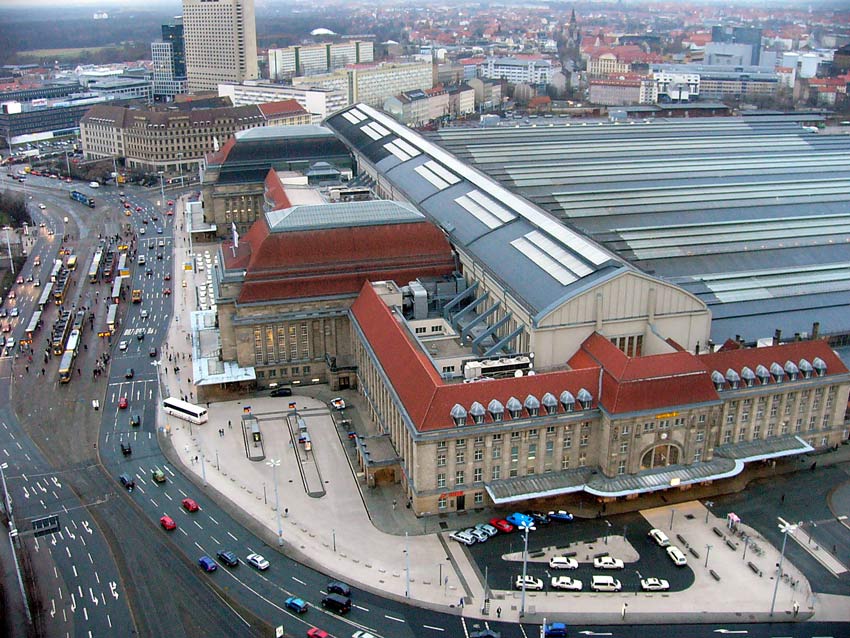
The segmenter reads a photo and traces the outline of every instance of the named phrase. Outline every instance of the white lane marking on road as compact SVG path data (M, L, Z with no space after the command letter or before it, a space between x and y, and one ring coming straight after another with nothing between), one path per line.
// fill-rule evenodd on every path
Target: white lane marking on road
M84 616L86 621L88 621L88 615L87 610L84 606L83 610Z
M185 535L188 536L187 532L181 528L179 528L179 531Z
M101 590L100 594L101 598L103 604L106 605L106 600L105 595Z
M203 529L201 525L196 521L193 521L196 526L200 529Z
M217 525L219 524L218 521L211 516L209 516L210 520L215 524Z
M97 583L100 584L100 581L99 576L97 571L95 571L94 574L96 578Z
M92 589L93 588L89 588L89 592L92 600L96 607L99 603L99 601L95 595Z
M384 617L390 620L392 620L401 623L407 622L403 619L388 615L385 614Z
M80 537L81 544L82 543L85 547L86 543L85 538L81 536Z
M154 506L158 508L158 505L155 500L151 498L150 500L153 504Z
M84 599L84 597L81 586L79 584L78 586L78 591L79 597L80 599Z
M55 617L56 610L55 599L51 598L51 609L50 613L51 617Z
M168 493L164 493L164 494L168 499L173 501L173 499Z
M228 536L230 536L234 541L238 541L237 537L235 537L232 533L228 532L227 531Z
M71 553L69 547L65 546L66 552L69 558L71 558Z
M108 623L109 628L113 628L112 627L111 619L109 614L106 615L106 616Z
M198 549L202 551L203 552L205 551L201 545L196 541L194 543Z
M72 570L75 578L79 577L78 576L76 568L76 566L72 565Z
M109 586L111 594L116 601L119 597L119 594L117 592L117 585L114 581L110 581Z
M306 586L306 582L299 579L299 578L292 576L291 579L301 584L302 585Z
M220 545L219 541L214 537L212 536L210 536L211 540L217 545Z
M93 559L90 553L87 553L89 560L91 564L95 564L94 563Z
M367 612L370 610L360 605L356 605L355 603L354 607L363 611Z
M445 629L441 627L432 626L428 625L423 625L423 628L429 629L442 632L446 630Z

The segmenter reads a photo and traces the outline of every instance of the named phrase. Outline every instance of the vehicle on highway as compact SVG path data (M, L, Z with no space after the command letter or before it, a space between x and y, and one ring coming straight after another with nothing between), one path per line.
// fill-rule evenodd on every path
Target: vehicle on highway
M523 583L526 590L542 591L544 587L542 579L527 575L525 577L523 581L523 575L516 575L514 582L514 588L518 590L523 590Z
M163 528L168 531L174 530L177 526L175 521L168 515L165 515L160 518L160 523Z
M37 206L39 206L39 209L44 210L46 209L46 205L42 203L41 203ZM42 222L42 226L44 225Z
M206 572L213 572L217 570L217 565L213 559L208 556L204 555L199 558L198 561L199 566Z
M492 629L481 629L483 630L474 631L469 633L469 638L501 638L501 633Z
M156 257L158 260L162 260L163 258L163 253L159 252L158 252L156 256Z
M226 550L219 550L216 555L224 564L230 567L236 567L240 564L238 558L234 552Z
M591 590L599 592L616 592L621 590L622 586L619 580L607 575L593 575L591 582Z
M375 635L367 631L362 630L358 630L352 634L352 638L378 638Z
M594 569L608 569L615 570L624 569L624 562L620 559L615 558L609 555L599 556L594 559Z
M135 208L136 212L142 212L142 207L137 205Z
M135 486L135 483L133 479L129 474L123 473L119 476L119 481L128 491L132 492Z
M558 622L554 623L547 623L543 628L543 634L544 638L567 638L568 632L566 624Z
M670 586L667 580L651 577L649 578L641 579L641 589L645 591L664 591L669 590Z
M160 469L156 468L157 469L152 470L151 477L154 482L158 483L162 483L166 482L166 477L164 472Z
M168 206L170 207L174 205L174 201L172 200L168 200L167 203Z
M341 397L331 398L330 402L331 406L337 410L341 410L345 409L346 405L345 401Z
M157 226L156 229L157 234L162 234L163 232L163 231L162 227Z
M516 527L526 526L527 527L533 527L535 521L530 517L526 515L519 512L515 512L510 514L506 517L506 521Z
M153 347L149 348L149 356L152 358L157 356L157 350L156 346L151 346Z
M667 547L670 545L670 541L666 534L662 531L658 529L654 528L649 531L648 536L653 540L661 547Z
M138 341L142 341L145 340L145 333L141 332L137 334L137 339Z
M286 598L284 602L285 607L297 613L305 613L308 609L308 605L302 598L291 596Z
M4 308L5 309L0 309L0 318L4 318L8 316L8 311Z
M10 311L10 317L14 318L19 316L19 310L17 307L13 307Z
M666 548L667 553L669 557L673 562L677 566L682 567L687 565L687 559L683 552L676 546L671 545Z
M559 576L555 577L552 577L550 583L552 588L561 590L572 591L581 591L583 587L582 581L565 576Z
M131 367L126 370L125 374L125 378L128 379L133 379L134 377L134 369Z
M132 427L136 427L140 426L140 415L138 414L132 414L130 417L129 422Z
M149 314L148 310L144 309L142 311L141 309L140 316L143 320L144 319L148 318Z
M142 226L139 230L139 234L144 235L146 234L146 230L144 226Z
M118 407L120 409L126 409L128 406L128 401L127 397L123 396L119 398Z
M171 280L171 276L170 274L166 274L163 279L165 280L163 281L169 281Z
M194 512L199 510L199 506L195 500L190 498L184 498L181 502L183 507L190 512Z
M488 535L490 538L498 534L498 530L493 526L489 524L485 523L480 523L476 525L475 524L474 529L481 531Z
M307 638L330 638L330 634L316 627L312 627L308 629L306 634Z
M169 296L173 293L172 292L170 288L166 288L163 292L163 296Z
M165 242L164 238L160 238L158 241L158 245L159 247L163 247L165 246Z
M578 569L579 565L578 561L575 558L562 556L555 556L549 559L549 565L550 569Z
M509 523L505 520L500 518L494 518L489 521L490 525L491 525L503 533L510 533L514 530L514 526Z
M16 280L16 283L20 285L21 285L24 283L24 279L22 275L19 275Z
M574 517L570 512L563 510L558 510L556 511L549 511L547 514L550 520L565 522L572 521Z
M11 299L15 299L16 297L16 292L13 290L8 293L8 298Z
M327 584L326 588L329 593L333 593L348 597L352 596L350 587L346 584L340 581L331 581Z
M478 541L475 537L466 530L460 530L449 533L449 538L456 541L468 546L474 545Z
M125 443L121 442L120 447L121 451L124 456L128 456L132 454L132 449L130 444L129 443Z
M126 351L128 347L128 342L127 340L123 340L119 342L119 350L122 351Z
M350 598L337 594L329 594L322 599L322 606L339 614L345 614L349 612L352 604Z
M260 555L255 553L250 553L246 558L246 563L259 570L263 571L269 568L269 563L264 557Z

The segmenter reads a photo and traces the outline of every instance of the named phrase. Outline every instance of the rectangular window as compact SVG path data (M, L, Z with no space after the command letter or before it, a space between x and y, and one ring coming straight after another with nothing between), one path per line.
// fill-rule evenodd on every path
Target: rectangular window
M510 478L514 478L518 476L518 470L516 467L512 467L509 471L509 476Z
M518 453L519 447L517 446L512 446L511 449L511 462L513 463L517 463L518 461Z
M705 432L703 431L698 431L696 435L696 439L699 443L700 442L704 440Z
M497 442L501 442L502 440L502 434L500 433L493 435L492 439L494 443Z
M455 485L458 486L463 485L465 482L465 474L464 470L457 470L456 472L455 481Z
M438 467L445 467L446 465L447 460L446 458L446 454L437 454L436 465Z
M777 416L777 407L775 404L771 406L770 411L770 417L772 418Z
M759 439L760 437L761 424L756 424L753 429L753 439Z
M829 415L824 415L822 418L822 428L825 429L829 429Z
M624 441L625 442L621 442L620 447L620 454L624 454L628 452L628 443Z
M582 432L580 436L580 447L586 447L588 444L589 436L586 432Z
M769 438L773 436L774 436L775 426L775 424L771 423L768 426L766 433L766 436Z
M492 458L495 459L500 459L501 457L501 447L495 447L495 445L492 449Z
M815 430L816 426L816 416L811 416L809 422L809 428L808 426L809 431L811 431Z
M456 452L456 464L464 464L465 462L465 451L463 450L459 450L457 451Z
M734 414L727 414L726 419L726 423L731 425L732 424L734 423Z
M528 438L537 438L538 436L538 430L536 429L530 429L528 432Z
M617 474L620 475L624 475L626 470L626 464L625 460L621 460L618 464Z
M483 436L476 436L474 440L475 447L476 446L483 446L485 441Z
M447 447L447 442L445 441L439 441L437 444L437 449L440 450L445 450Z
M567 433L564 437L563 444L563 448L566 449L570 449L572 445L572 435L571 433Z
M556 427L554 426L547 426L546 430L546 434L549 435L555 434L556 430Z
M474 468L473 477L473 481L476 482L481 482L483 479L483 469L479 467L475 467L477 468Z
M510 438L512 439L510 440L518 440L520 437L520 432L511 432Z
M787 421L783 423L781 429L781 434L784 435L788 434L789 430L789 425Z
M465 448L466 446L466 439L458 439L455 443L455 447L458 448Z
M746 429L743 428L739 431L738 436L738 441L741 442L745 441L746 437Z
M802 420L803 419L799 418L796 421L795 428L795 432L797 433L801 432L802 428Z
M530 444L528 450L528 460L534 460L536 457L537 445L535 444Z
M438 500L438 509L443 510L447 508L447 498L445 497L440 497Z
M702 454L702 448L696 448L695 452L694 453L694 462L701 462Z
M474 452L474 461L482 461L483 459L483 449L475 449Z
M570 461L569 457L565 457L562 459L561 466L561 470L565 470L569 469L570 465Z
M579 467L584 467L586 466L587 458L586 453L581 453L579 456Z
M550 440L549 439L546 443L545 452L545 456L548 457L552 457L554 452L554 441Z
M724 432L723 441L725 443L729 443L731 442L732 434L731 430L727 430Z
M501 475L501 467L497 465L493 467L491 472L492 480L499 480Z
M630 434L630 425L627 423L622 425L621 436L625 436Z
M483 504L483 492L475 492L474 495L474 504L479 505Z
M702 423L701 424L706 422L706 415L704 414L700 414L698 417L698 423Z
M445 488L446 486L446 474L444 473L438 473L437 476L437 488Z

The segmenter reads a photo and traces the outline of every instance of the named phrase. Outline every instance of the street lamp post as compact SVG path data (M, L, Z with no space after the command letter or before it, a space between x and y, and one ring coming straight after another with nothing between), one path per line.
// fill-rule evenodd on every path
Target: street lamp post
M410 561L409 542L408 533L406 530L405 535L405 570L406 574L405 591L405 597L408 598L410 597Z
M707 525L710 512L709 508L713 507L714 503L714 502L709 500L705 502L706 512L705 522Z
M12 274L13 276L15 273L15 268L12 256L9 237L9 231L11 227L7 225L4 228L6 236L7 249L10 266Z
M604 540L604 542L607 546L608 542L608 539L612 525L608 520L605 521L606 525L606 532Z
M710 544L706 544L706 556L705 563L704 567L707 568L708 566L710 551L712 547L712 545Z
M745 535L744 538L745 547L743 553L742 560L746 560L746 555L749 543L749 539L750 540L748 535Z
M166 200L165 201L164 192L163 171L158 171L158 174L160 179L161 199L162 205L164 205Z
M524 533L523 567L522 572L521 607L519 616L524 618L525 610L526 586L527 567L528 547L528 532L536 529L531 523L530 521L525 521L517 527Z
M277 475L277 467L280 466L281 461L279 460L270 459L265 465L272 467L273 471L273 476L275 491L275 509L277 514L278 534L278 545L283 546L282 525L279 503L279 493Z
M673 523L674 519L675 511L674 509L671 509L670 528L671 531L673 528Z
M774 590L770 610L770 616L773 616L775 607L776 596L777 596L779 582L781 578L784 559L784 555L788 534L796 531L797 525L789 523L783 519L778 517L780 523L778 527L783 534L783 540L779 562L777 568Z
M208 486L207 485L206 475L205 470L205 456L203 452L201 454L202 477L204 487Z
M640 571L637 570L635 571L638 581L635 591L635 597L639 596L638 595L638 591L639 591L642 579L642 575L641 575Z

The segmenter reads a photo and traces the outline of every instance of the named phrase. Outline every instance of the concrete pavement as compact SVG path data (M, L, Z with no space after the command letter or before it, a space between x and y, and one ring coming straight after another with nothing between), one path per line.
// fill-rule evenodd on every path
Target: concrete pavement
M439 532L468 526L486 518L481 512L443 518L417 519L406 507L398 487L368 489L354 462L344 430L339 428L327 403L330 393L326 386L313 386L290 398L253 397L209 404L209 422L197 427L159 412L162 446L203 489L204 484L264 529L272 545L280 527L284 551L327 573L367 589L402 600L408 597L420 605L473 617L483 617L484 579L466 549ZM648 509L641 514L652 524L667 531L672 519L671 539L686 551L695 577L694 585L684 592L607 594L546 592L527 593L525 621L558 618L587 623L757 621L805 619L850 621L850 598L813 594L804 576L786 559L783 568L788 577L779 583L773 617L770 612L778 550L752 530L747 530L758 549L738 538L697 501ZM195 310L195 285L206 280L206 273L176 271L174 278L175 317L162 356L164 394L195 396L191 380L191 342L186 339L190 311ZM520 592L493 591L489 614L494 619L496 606L502 607L501 620L520 620ZM262 430L264 461L248 460L261 451L242 428L242 416L248 406ZM293 400L311 435L312 448L309 452L297 441L298 422L288 403ZM187 259L187 241L176 223L174 240L176 266ZM356 407L345 412L357 428L368 426L358 422L358 398L351 392L344 398ZM271 459L281 460L276 472L281 511L275 509L275 471L264 462ZM611 544L622 543L624 555L628 557L627 539L611 537ZM812 550L822 563L830 561L822 549ZM195 252L215 251L215 246L195 246Z

